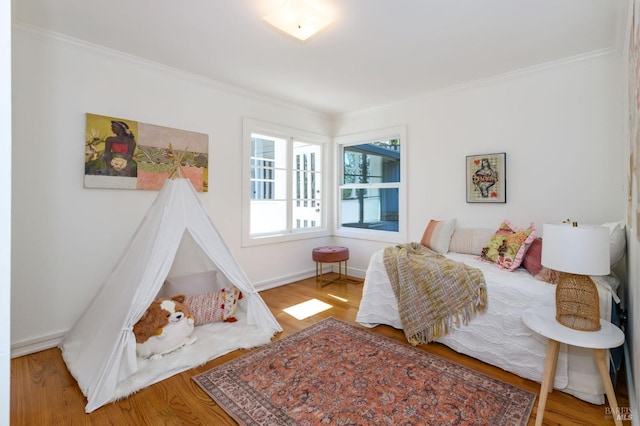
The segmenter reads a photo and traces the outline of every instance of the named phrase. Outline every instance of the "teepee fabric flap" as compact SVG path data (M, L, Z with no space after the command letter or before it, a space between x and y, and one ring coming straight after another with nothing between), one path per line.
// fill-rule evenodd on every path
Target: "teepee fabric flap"
M161 289L169 273L184 235L189 232L197 244L218 269L246 295L247 321L259 328L272 329L274 334L282 329L222 239L188 179L167 180L133 236L117 265L80 318L64 338L60 346L65 363L87 399L86 412L90 412L113 400L118 383L135 373L137 369L135 337L133 333L133 326L140 318Z

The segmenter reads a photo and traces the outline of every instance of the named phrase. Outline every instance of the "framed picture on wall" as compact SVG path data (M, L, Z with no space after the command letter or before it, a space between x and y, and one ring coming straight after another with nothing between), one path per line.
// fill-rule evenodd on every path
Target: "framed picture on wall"
M493 154L473 155L466 157L466 201L469 203L506 203L506 153L491 153Z
M197 192L208 192L208 135L200 133L144 123L133 120L86 113L85 156L85 169L84 188L106 188L152 190L160 190L174 168L174 152L179 153L181 169L185 177L189 179Z

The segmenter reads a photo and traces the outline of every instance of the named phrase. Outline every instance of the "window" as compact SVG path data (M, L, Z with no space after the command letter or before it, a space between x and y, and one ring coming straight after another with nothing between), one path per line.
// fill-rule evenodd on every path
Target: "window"
M325 175L323 168L323 154L328 138L322 136L247 119L244 123L244 141L245 163L248 167L244 174L246 181L243 212L246 230L243 234L243 245L249 245L308 237L310 233L326 232L324 196L323 191Z
M394 128L363 134L345 136L336 138L338 165L340 172L338 188L339 199L337 201L337 235L396 242L404 242L406 232L404 188L405 174L404 157L406 157L404 140L406 140L404 128Z

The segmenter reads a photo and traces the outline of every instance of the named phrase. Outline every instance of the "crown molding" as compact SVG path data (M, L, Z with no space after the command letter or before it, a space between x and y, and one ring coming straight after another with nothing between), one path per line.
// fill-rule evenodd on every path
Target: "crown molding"
M12 26L12 31L16 30L39 37L44 40L75 47L134 63L205 85L209 87L237 95L272 104L276 106L293 109L325 119L331 119L331 115L276 98L267 96L254 91L213 79L197 74L149 60L114 49L39 27L15 21Z

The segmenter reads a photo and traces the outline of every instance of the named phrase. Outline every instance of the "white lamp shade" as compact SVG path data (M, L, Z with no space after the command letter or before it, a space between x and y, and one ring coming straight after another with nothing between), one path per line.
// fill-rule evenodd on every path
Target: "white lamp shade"
M545 267L562 272L584 275L606 275L610 273L609 239L609 229L601 226L583 225L574 226L568 223L566 224L543 224L541 264Z

